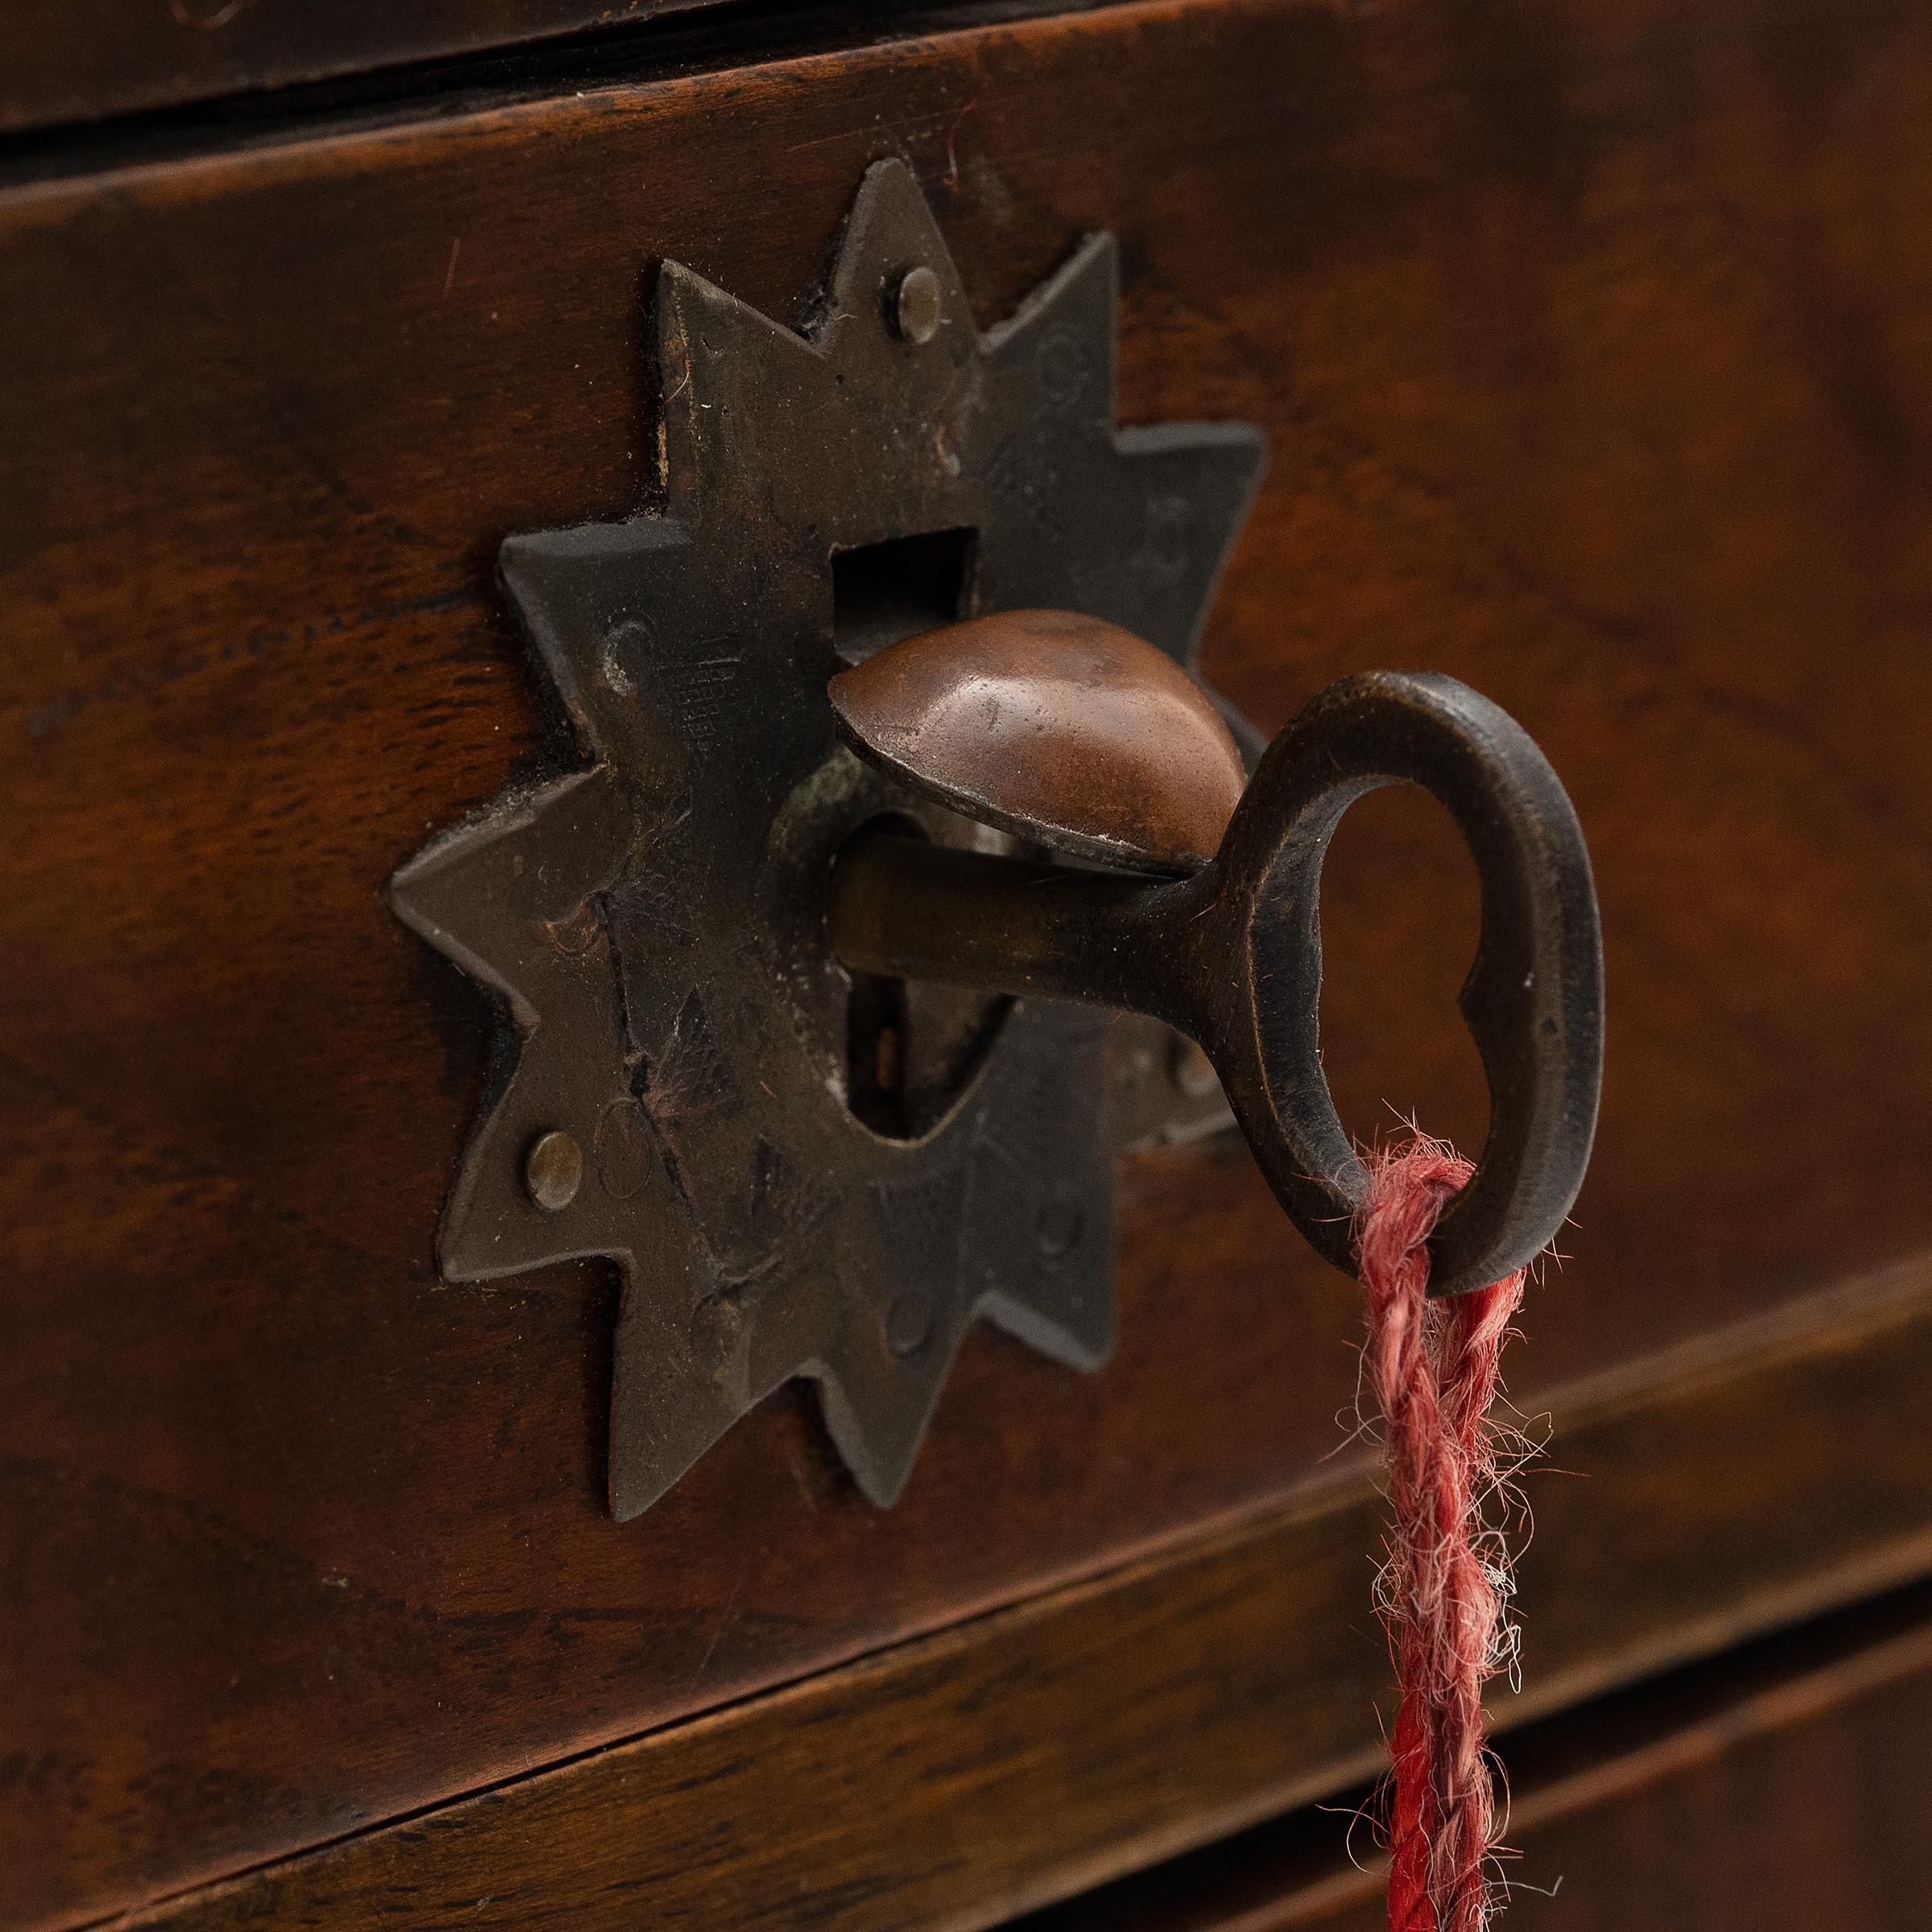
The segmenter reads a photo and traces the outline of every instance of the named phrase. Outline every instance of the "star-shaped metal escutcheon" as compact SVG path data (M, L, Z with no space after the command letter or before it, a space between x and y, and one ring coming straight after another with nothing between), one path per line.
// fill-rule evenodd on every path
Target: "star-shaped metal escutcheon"
M977 612L1040 606L1080 609L1131 628L1192 668L1204 610L1265 460L1261 438L1242 425L1115 426L1116 246L1094 235L1008 320L980 336L943 237L910 169L888 161L869 171L806 332L782 328L674 262L662 266L654 316L662 396L663 511L507 539L499 574L588 766L500 800L403 865L390 888L398 914L502 1001L517 1048L465 1150L438 1240L446 1279L486 1282L572 1257L609 1257L624 1272L611 1397L609 1505L620 1519L646 1509L744 1413L793 1377L814 1382L831 1438L865 1496L887 1505L902 1490L954 1352L979 1315L1067 1364L1096 1367L1113 1340L1113 1142L1103 1117L1104 1014L1038 1002L933 998L854 980L829 953L825 889L836 852L864 824L885 818L951 841L990 836L896 789L836 741L825 685L839 667L900 636Z

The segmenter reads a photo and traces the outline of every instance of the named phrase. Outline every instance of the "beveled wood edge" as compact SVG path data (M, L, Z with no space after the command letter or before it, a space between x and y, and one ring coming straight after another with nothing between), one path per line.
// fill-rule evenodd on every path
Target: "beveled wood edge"
M1514 1852L1534 1856L1541 1829L1610 1805L1666 1779L1694 1773L1756 1740L1827 1716L1837 1708L1932 1670L1932 1604L1922 1583L1784 1629L1557 1716L1563 1740L1553 1761L1548 1727L1530 1727L1526 1764L1513 1743L1504 1748L1508 1805L1504 1842ZM1333 1923L1336 1914L1373 1901L1387 1885L1388 1856L1357 1831L1341 1840L1334 1825L1346 1801L1315 1808L1329 1814L1316 1839L1315 1814L1305 1810L1263 1823L1258 1834L1219 1842L1152 1873L1144 1872L1022 1921L1027 1932L1084 1932L1112 1924L1123 1907L1135 1932L1275 1932Z
M860 53L887 36L904 39L1072 12L1132 0L846 0L840 9L794 21L780 9L743 6L720 13L724 0L583 0L548 20L524 20L512 31L428 30L384 47L354 31L336 52L279 52L260 44L198 77L190 64L158 72L146 49L115 48L116 85L23 85L18 72L0 79L0 151L22 151L44 167L49 147L64 173L113 164L119 150L163 142L188 153L327 118L432 113L439 102L481 96L492 105L739 68L820 53Z
M109 1923L189 1932L279 1926L481 1926L789 1925L836 1918L841 1928L985 1928L1372 1777L1381 1762L1374 1699L1388 1675L1368 1618L1369 1556L1379 1546L1380 1501L1358 1463L1311 1496L1123 1567L838 1669L148 1907ZM1894 1418L1932 1371L1932 1256L1923 1256L1567 1390L1550 1400L1550 1462L1593 1480L1542 1484L1524 1585L1529 1629L1525 1688L1496 1707L1505 1727L1932 1571L1932 1476L1899 1441ZM1611 1551L1602 1603L1538 1600L1552 1558ZM1851 1418L1834 1433L1779 1426L1807 1413ZM1867 1390L1850 1408L1823 1399L1834 1385ZM1657 1483L1676 1480L1670 1512L1649 1509ZM1732 1560L1712 1567L1707 1546L1721 1536Z
M565 72L443 99L434 92L361 105L349 104L187 145L142 139L101 154L82 167L0 171L0 219L58 220L62 208L97 203L104 193L212 193L276 179L341 167L365 176L373 169L418 166L433 156L462 158L536 130L547 140L577 134L616 111L641 113L669 105L701 86L774 95L836 72L910 65L943 48L969 52L1026 31L1109 35L1129 27L1198 10L1203 0L935 0L893 36L850 38L837 31L785 43L720 48L712 57L679 58L675 47L661 59L576 79ZM634 31L676 33L676 19ZM701 6L680 0L697 23L707 18ZM0 130L0 163L9 137Z

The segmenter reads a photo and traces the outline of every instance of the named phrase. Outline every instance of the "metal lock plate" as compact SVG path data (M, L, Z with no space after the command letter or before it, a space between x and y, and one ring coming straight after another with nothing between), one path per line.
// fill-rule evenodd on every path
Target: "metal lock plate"
M811 323L794 334L671 262L655 295L664 507L627 520L510 538L501 555L502 583L566 710L588 768L499 801L403 866L391 885L398 915L503 1001L517 1038L514 1063L478 1122L446 1208L438 1252L451 1282L485 1282L574 1257L610 1257L625 1272L612 1389L609 1494L620 1519L647 1508L745 1411L793 1377L815 1383L827 1428L864 1493L883 1505L900 1493L960 1340L980 1314L1051 1356L1084 1368L1103 1361L1113 1340L1113 1158L1104 1093L1104 1016L1050 1002L932 998L914 1020L923 1053L909 1075L904 1040L829 953L824 894L833 854L862 823L890 815L944 841L973 835L859 763L836 741L825 685L839 665L918 629L980 612L1039 606L1083 610L1136 631L1192 669L1203 615L1265 460L1260 436L1244 426L1115 427L1116 247L1094 236L1007 321L981 336L935 221L908 168L890 161L868 172ZM1171 1065L1165 1030L1122 1020L1132 1067ZM1173 1126L1141 1076L1129 1133L1145 1139ZM1217 1096L1196 1082L1181 1123L1224 1120Z

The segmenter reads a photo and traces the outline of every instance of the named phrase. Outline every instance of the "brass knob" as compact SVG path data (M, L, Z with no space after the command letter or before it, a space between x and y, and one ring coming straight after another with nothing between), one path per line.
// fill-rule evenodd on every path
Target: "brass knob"
M1065 613L1022 612L948 626L893 645L830 683L839 729L858 753L925 795L1049 850L1110 865L1108 871L947 848L883 831L854 843L834 871L830 915L833 948L847 965L877 974L1113 1006L1154 1015L1197 1040L1211 1058L1260 1166L1290 1216L1318 1251L1346 1269L1364 1174L1329 1096L1319 1055L1319 873L1328 842L1350 803L1379 785L1414 782L1437 796L1455 819L1477 864L1482 902L1481 944L1460 1000L1491 1089L1490 1132L1476 1173L1431 1236L1433 1291L1468 1292L1525 1265L1554 1237L1579 1189L1594 1134L1601 1071L1602 964L1596 902L1583 834L1561 783L1532 740L1500 708L1451 678L1381 671L1343 679L1317 696L1271 744L1243 791L1239 757L1208 697L1156 648L1113 626Z
M843 735L871 761L919 791L970 817L1076 857L1152 871L1192 873L1217 850L1248 778L1237 745L1213 702L1178 663L1134 634L1103 621L1065 611L1026 610L978 618L906 639L832 679L829 692Z

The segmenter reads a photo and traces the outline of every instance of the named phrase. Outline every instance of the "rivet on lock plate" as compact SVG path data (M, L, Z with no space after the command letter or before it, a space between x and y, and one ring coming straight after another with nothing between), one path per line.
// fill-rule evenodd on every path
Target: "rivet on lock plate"
M1433 1236L1433 1281L1451 1294L1506 1274L1548 1241L1579 1187L1593 1133L1600 1062L1601 972L1595 896L1577 820L1546 760L1504 712L1446 677L1377 672L1331 686L1268 746L1193 675L1203 615L1265 460L1259 434L1244 425L1115 426L1116 248L1094 236L1008 320L981 336L939 229L910 171L884 162L866 175L826 287L796 333L668 262L655 292L663 501L629 520L510 538L500 579L571 721L581 769L502 799L403 866L391 888L400 917L502 999L517 1040L514 1066L479 1119L445 1209L438 1251L449 1281L487 1282L576 1257L609 1257L624 1272L611 1395L609 1496L619 1518L647 1508L743 1413L793 1377L815 1383L827 1429L864 1494L883 1505L898 1496L963 1334L980 1315L1072 1367L1097 1367L1114 1339L1113 1166L1120 1142L1237 1121L1284 1208L1318 1250L1344 1268L1362 1172L1331 1105L1317 1056L1319 866L1348 803L1377 784L1421 783L1458 819L1482 881L1482 942L1462 1002L1491 1084L1492 1127L1477 1173Z

